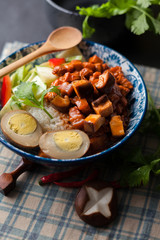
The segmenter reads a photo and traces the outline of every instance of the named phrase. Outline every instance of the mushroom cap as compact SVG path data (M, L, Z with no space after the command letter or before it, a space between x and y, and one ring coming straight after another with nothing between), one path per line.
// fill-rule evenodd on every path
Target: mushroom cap
M80 130L74 129L70 130L56 131L47 132L42 135L39 140L39 146L42 151L47 155L52 158L63 159L71 159L78 158L82 156L86 153L89 148L90 144L90 141L88 135L84 132Z
M27 112L23 110L17 110L8 112L2 117L1 122L1 128L4 135L7 139L10 142L14 145L18 146L22 148L26 148L30 149L34 148L38 146L39 139L42 134L43 134L42 129L40 125L36 119L30 114ZM35 128L32 128L31 132L26 132L25 127L22 129L21 133L16 133L13 129L10 124L10 119L12 119L12 117L16 116L17 113L17 119L20 113L21 114L27 114L23 116L29 116L29 117L35 124ZM20 126L22 123L22 127L24 123L22 119L22 117L20 121L21 121ZM24 117L24 121L26 120ZM24 133L23 135L23 131L24 129ZM18 131L20 129L19 127ZM16 124L16 121L15 122Z
M88 182L82 186L82 187L78 193L75 200L75 208L78 215L83 221L93 226L98 227L106 227L116 218L117 214L117 193L115 189L109 184L105 181L101 180L94 180Z

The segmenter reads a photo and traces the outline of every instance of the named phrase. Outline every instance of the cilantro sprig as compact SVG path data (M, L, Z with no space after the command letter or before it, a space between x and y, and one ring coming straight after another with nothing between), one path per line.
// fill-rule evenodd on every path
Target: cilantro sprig
M38 90L39 86L34 82L22 82L17 88L17 89L14 94L14 101L18 103L19 103L19 100L21 100L21 104L25 104L25 105L42 109L52 120L53 118L49 112L45 109L44 104L44 97L47 92L54 92L60 95L60 89L59 91L58 87L54 86L46 90L45 89L38 100L36 97L36 93Z
M159 148L155 153L148 155L144 155L141 148L135 149L132 151L127 155L123 154L124 161L121 167L122 167L121 178L120 182L122 187L123 186L136 187L144 185L144 186L148 184L150 179L151 173L156 175L160 174L160 146Z
M155 17L151 7L154 5L160 5L160 0L110 0L100 5L93 5L89 7L86 8L77 6L75 10L78 10L80 15L82 15L86 16L83 22L83 36L84 38L91 37L91 36L95 31L95 29L90 26L88 22L89 18L89 17L104 18L110 18L117 15L121 15L125 14L126 16L125 24L127 28L131 30L134 34L138 35L142 34L146 31L149 30L153 30L156 34L160 34L160 13L156 16Z

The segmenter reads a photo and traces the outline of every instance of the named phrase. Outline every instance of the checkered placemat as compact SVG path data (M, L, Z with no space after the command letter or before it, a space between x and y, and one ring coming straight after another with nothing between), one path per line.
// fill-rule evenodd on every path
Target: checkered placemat
M145 240L160 239L160 192L154 189L159 179L153 177L147 187L136 188L132 189L122 189L118 190L118 216L115 221L106 228L95 228L87 224L80 220L75 211L74 204L75 198L78 190L76 189L59 187L53 184L42 186L39 185L39 178L52 172L54 170L38 166L34 170L23 173L18 179L16 189L11 192L7 197L0 194L0 240L7 240L64 240ZM143 66L137 66L143 77L152 96L155 100L156 104L160 106L160 70ZM19 163L21 158L0 144L0 174L12 171ZM157 140L152 136L149 138L143 138L142 141L146 151L150 151L156 146ZM2 58L7 55L12 51L24 45L18 42L5 45ZM105 180L108 174L113 175L108 170L107 160L100 163L103 170L102 177ZM88 174L85 171L80 173L79 178L83 178Z

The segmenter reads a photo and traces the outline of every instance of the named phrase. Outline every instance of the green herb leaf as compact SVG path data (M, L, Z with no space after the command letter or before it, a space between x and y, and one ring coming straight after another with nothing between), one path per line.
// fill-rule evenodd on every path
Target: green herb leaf
M157 175L160 174L160 157L159 159L153 160L150 164L151 167L153 172Z
M152 4L160 5L160 1L158 0L150 0Z
M148 164L147 162L148 160L144 158L144 157L140 149L139 149L137 153L135 150L130 154L130 159L127 155L124 159L124 161L122 167L122 173L120 181L122 186L124 186L126 185L130 187L137 187L143 185L141 184L145 185L149 182L150 174L150 173L152 169L152 165L150 165L150 161Z
M147 8L152 4L150 0L137 0L137 4L141 6L143 8Z
M150 165L145 165L143 166L138 168L129 174L128 179L128 181L127 181L130 187L134 187L141 186L143 183L143 185L147 185L148 184L150 175L151 169Z
M59 88L57 87L59 86L54 86L50 87L47 91L48 92L54 92L58 95L61 95L61 92Z
M17 89L14 94L16 98L21 100L23 104L33 107L36 107L42 109L51 119L53 118L50 114L44 107L41 103L42 103L42 102L36 99L34 95L34 91L35 93L39 87L40 86L33 82L22 82L17 88Z
M135 5L137 3L133 0L127 0L129 1L123 0L110 0L100 5L93 5L89 7L86 8L77 6L76 9L77 10L79 10L79 14L82 15L95 17L100 18L109 18L113 16L120 15L124 14L131 9L131 7Z
M32 107L34 107L41 108L39 104L38 105L36 104L32 101L28 99L23 99L22 102L22 104Z
M29 64L30 65L23 66L17 69L11 76L12 88L13 88L19 85L20 83L21 82L26 81L30 74L31 74L30 71L32 66Z
M150 19L153 25L155 32L155 33L160 34L160 22L159 17L156 19L154 19L153 17L151 18Z
M126 13L131 10L132 7L136 5L136 1L132 0L127 0L129 1L123 0L112 0L108 1L109 5L108 3L108 8L107 10L110 14L110 18L111 16L122 15Z
M87 17L91 16L100 18L104 17L109 18L111 17L111 15L109 11L110 7L110 3L108 0L108 2L101 5L102 6L98 5L93 5L89 7L85 8L84 7L80 8L78 5L76 8L76 10L79 10L79 14L82 15L89 16Z
M141 148L137 149L133 149L133 151L129 152L129 155L126 151L124 152L120 152L119 155L120 158L123 159L121 166L121 177L120 182L122 186L136 187L139 186L148 184L150 177L150 173L152 172L156 175L160 174L160 145L159 147L155 153L153 154L148 155L148 153L145 157L142 153L142 152Z
M160 34L160 16L159 14L157 18L154 18L153 14L150 7L154 4L156 4L160 5L160 1L158 0L110 0L105 3L100 5L94 5L86 8L82 7L81 8L77 6L75 10L78 10L80 15L82 15L86 16L83 23L83 37L90 37L95 31L95 29L91 28L88 23L88 17L93 16L91 17L104 18L110 18L114 16L119 15L126 14L126 18L127 18L125 22L126 26L127 27L134 33L138 35L143 34L145 31L150 30L154 30L156 34Z
M15 96L14 94L11 98L11 101L10 106L13 111L13 106L16 105L19 107L20 110L22 107L22 102L19 101Z
M82 28L83 30L83 36L84 38L88 38L92 36L95 31L95 29L89 26L88 22L88 18L90 17L86 16L83 22Z
M145 31L149 29L149 26L146 19L146 15L144 13L140 15L136 20L132 21L131 27L131 31L136 34L139 35L143 34Z
M32 100L34 97L32 90L33 84L32 82L23 82L25 83L21 83L18 87L15 93L15 96L20 99L23 99L28 98L26 99Z
M133 9L128 12L126 14L125 24L128 29L131 29L133 22L142 14L140 12L135 9Z

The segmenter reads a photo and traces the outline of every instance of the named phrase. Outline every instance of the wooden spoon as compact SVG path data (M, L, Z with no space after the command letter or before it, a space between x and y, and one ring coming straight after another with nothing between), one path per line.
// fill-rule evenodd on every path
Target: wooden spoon
M16 185L16 181L19 176L26 171L31 169L31 168L36 165L25 158L22 158L21 162L20 163L17 168L13 171L9 173L3 173L0 177L0 192L4 195L6 195L14 189Z
M0 70L0 78L6 75L20 67L37 58L43 55L53 52L65 50L71 48L75 46L80 42L82 38L82 34L81 33L78 29L71 27L65 26L67 27L62 27L55 30L49 35L45 43L39 48L33 52L16 61L5 67L1 69Z

